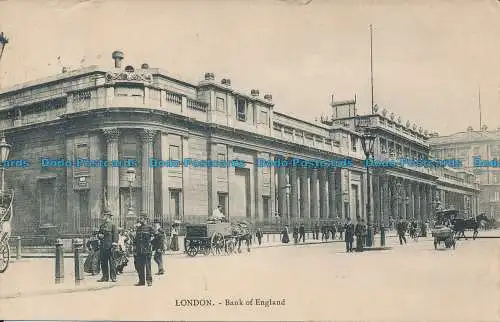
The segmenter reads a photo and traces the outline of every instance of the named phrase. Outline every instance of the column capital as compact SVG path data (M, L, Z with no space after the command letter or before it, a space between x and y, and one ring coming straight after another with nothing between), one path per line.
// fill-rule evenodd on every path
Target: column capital
M140 133L141 140L144 142L152 142L157 132L156 130L147 129L143 129Z
M117 142L120 136L120 129L116 128L109 128L105 129L102 129L104 135L108 143Z

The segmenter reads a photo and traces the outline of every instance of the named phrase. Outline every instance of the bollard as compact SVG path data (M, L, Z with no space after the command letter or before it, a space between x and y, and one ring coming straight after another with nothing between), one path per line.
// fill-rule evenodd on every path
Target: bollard
M61 239L57 239L55 246L56 246L55 257L55 283L58 284L63 283L64 279L64 258L63 243Z
M80 258L81 252L83 248L83 240L79 239L74 239L73 241L74 259L75 285L79 285L81 280L83 280L83 275L81 262Z
M19 260L22 258L21 251L21 236L17 236L16 253L16 259Z

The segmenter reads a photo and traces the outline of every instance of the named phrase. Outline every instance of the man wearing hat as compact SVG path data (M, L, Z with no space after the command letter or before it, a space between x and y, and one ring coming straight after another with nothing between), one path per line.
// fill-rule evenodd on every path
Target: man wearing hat
M152 242L153 249L154 253L153 260L157 263L158 267L158 271L157 275L163 275L165 272L163 260L163 255L165 251L165 232L162 228L159 220L154 220L154 238Z
M112 282L116 282L116 265L115 261L113 257L113 250L117 247L118 239L118 230L116 226L112 221L112 215L109 210L105 210L103 215L104 217L104 221L101 225L99 229L99 236L101 243L100 249L100 253L102 277L98 282L107 282L111 279Z
M154 237L154 231L153 227L149 223L148 216L146 212L141 212L139 219L139 224L136 231L135 246L136 253L135 255L136 267L139 277L139 281L134 286L142 286L146 285L146 281L148 286L152 286L151 260L152 254L152 241Z

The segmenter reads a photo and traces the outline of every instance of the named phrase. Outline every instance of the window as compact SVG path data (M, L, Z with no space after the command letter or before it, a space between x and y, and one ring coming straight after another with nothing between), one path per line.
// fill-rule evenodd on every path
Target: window
M87 144L77 144L75 148L75 156L77 160L80 159L84 159L88 160L89 158L89 148ZM74 168L74 173L75 175L79 175L87 173L89 169L83 166L85 164L81 164L82 166L78 166Z
M270 214L270 198L267 196L263 196L263 217L264 219L268 219Z
M357 138L355 136L351 136L351 147L352 151L356 152L357 150Z
M491 183L496 184L500 184L500 173L493 173L492 180L493 182Z
M221 210L222 214L227 217L227 205L228 195L225 193L218 192L218 205L220 205L222 209Z
M236 100L237 106L237 120L240 121L244 122L246 121L247 107L246 101L242 98L237 98L237 102Z
M269 121L268 112L263 110L261 111L260 112L260 121L259 123L267 125L269 124Z
M180 160L180 153L179 146L174 145L170 145L169 148L169 160Z
M225 102L224 98L218 97L216 99L216 109L217 111L221 111L224 112L225 110Z
M494 192L493 200L490 201L500 201L500 191L495 191L497 192Z
M224 153L218 153L217 160L220 161L226 161L226 157Z

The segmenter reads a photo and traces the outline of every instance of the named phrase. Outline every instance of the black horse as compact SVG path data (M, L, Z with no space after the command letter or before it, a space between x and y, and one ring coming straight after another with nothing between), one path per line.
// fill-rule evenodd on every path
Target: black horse
M241 252L241 248L242 242L245 242L247 248L247 252L250 252L250 247L252 243L252 233L247 223L239 223L237 224L233 224L232 227L233 236L235 239L238 246L237 250L240 254Z
M458 240L462 237L464 237L467 241L467 237L465 235L465 231L468 230L473 230L473 237L472 235L473 240L475 240L478 234L479 222L476 218L470 218L466 219L460 218L456 218L452 220L453 229L457 240Z

